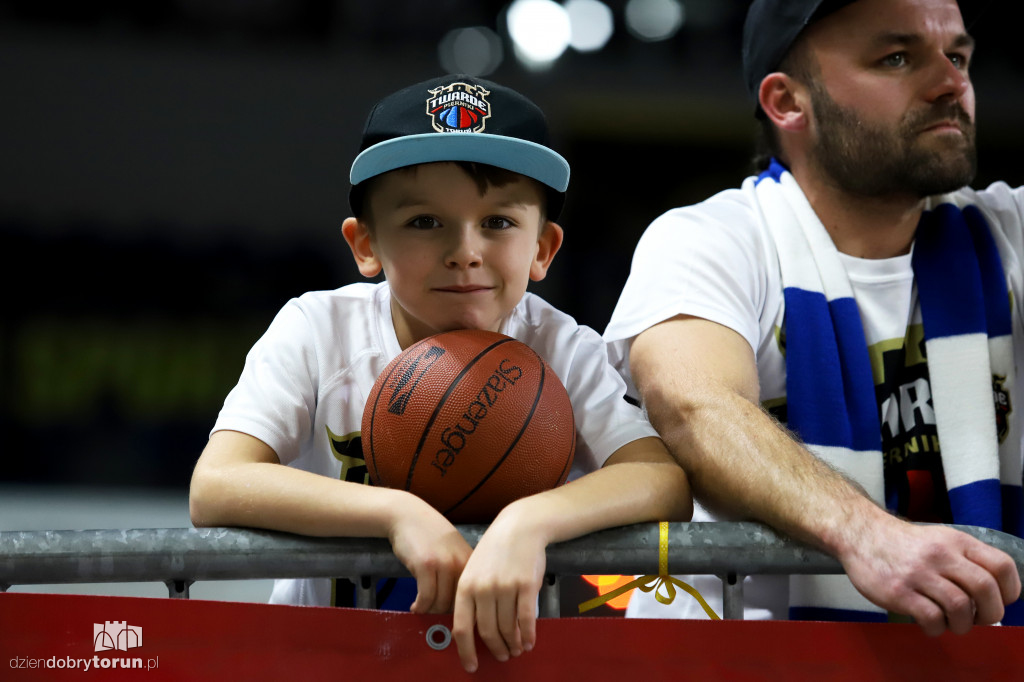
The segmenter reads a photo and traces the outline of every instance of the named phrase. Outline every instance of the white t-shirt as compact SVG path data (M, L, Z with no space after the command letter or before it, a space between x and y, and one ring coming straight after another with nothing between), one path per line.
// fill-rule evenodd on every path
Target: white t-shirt
M612 360L627 379L630 396L638 397L629 376L629 346L633 338L651 326L681 314L708 319L734 330L746 339L756 355L762 405L785 421L785 360L778 343L785 310L778 257L768 229L762 224L751 177L740 188L726 191L694 206L674 209L657 218L643 234L636 249L628 279L604 335ZM910 255L880 260L860 259L840 254L858 304L875 375L887 465L931 448L935 432L927 383L926 361L919 349L924 338L918 309ZM969 203L976 203L987 218L1001 256L1013 301L1014 341L1024 338L1021 321L1024 286L1024 190L997 183L982 191L963 190L958 194ZM785 619L788 612L788 576L752 576L744 584L745 619ZM659 603L650 595L636 590L627 610L627 616L665 618L708 618L695 600L678 597L670 607ZM713 576L680 576L699 590L720 615L722 604L721 580ZM1011 411L1008 437L1020 442L1021 420ZM722 520L697 505L693 521ZM1011 408L1024 400L1019 380L1010 398ZM1016 342L1015 356L1018 366L1024 358L1024 343Z
M283 464L337 479L368 482L360 441L363 406L378 375L401 350L392 324L390 287L386 284L357 283L332 291L309 292L287 303L248 354L239 382L228 396L212 430L233 430L249 434L269 444ZM599 468L615 450L634 440L657 435L640 410L624 400L625 383L608 361L606 347L597 332L574 321L536 295L527 293L502 324L501 332L522 341L544 358L565 386L572 402L577 433L577 447L570 479ZM271 601L277 603L325 605L331 604L331 580L277 580Z

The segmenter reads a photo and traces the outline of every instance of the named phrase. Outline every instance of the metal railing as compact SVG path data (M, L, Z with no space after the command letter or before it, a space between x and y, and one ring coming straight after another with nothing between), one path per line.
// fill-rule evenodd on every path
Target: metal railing
M12 531L0 532L0 592L16 585L84 583L165 582L171 598L188 598L189 586L197 581L278 578L350 578L357 586L357 607L375 608L374 578L409 576L384 538L317 538L263 530L227 528L167 528L163 529ZM837 559L789 539L760 524L748 522L669 523L668 536L668 568L674 574L714 574L722 580L724 619L743 618L743 578L751 574L838 574L844 572ZM659 566L659 525L655 523L614 528L550 546L547 550L547 578L540 594L540 615L547 617L559 616L558 577L588 574L657 575ZM1002 532L969 526L952 526L1012 555L1024 580L1024 540ZM470 546L476 545L487 526L458 526Z

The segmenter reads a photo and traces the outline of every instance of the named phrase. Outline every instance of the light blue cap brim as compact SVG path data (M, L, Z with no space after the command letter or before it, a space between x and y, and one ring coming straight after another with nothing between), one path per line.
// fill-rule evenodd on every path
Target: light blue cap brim
M570 171L569 164L562 156L545 146L523 139L484 133L430 133L403 136L381 142L361 152L353 162L350 173L350 183L355 185L377 175L403 167L425 163L453 161L484 163L518 173L534 179L560 192L565 192L568 186Z

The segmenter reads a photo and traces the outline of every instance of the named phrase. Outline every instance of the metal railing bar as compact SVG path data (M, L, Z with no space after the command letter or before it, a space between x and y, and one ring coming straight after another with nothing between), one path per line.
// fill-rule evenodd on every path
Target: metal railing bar
M379 576L405 576L410 575L393 554L387 540L372 538L317 538L263 530L226 528L166 528L162 529L13 531L0 531L0 585L169 581L242 580L248 579ZM844 572L837 559L784 537L760 524L749 522L669 523L668 566L671 573L728 575L785 574L835 574ZM610 574L657 574L659 524L638 524L601 531L547 548L547 572L553 575ZM1024 540L998 531L966 526L953 526L1011 554L1024 577ZM486 526L459 526L469 545L475 546Z

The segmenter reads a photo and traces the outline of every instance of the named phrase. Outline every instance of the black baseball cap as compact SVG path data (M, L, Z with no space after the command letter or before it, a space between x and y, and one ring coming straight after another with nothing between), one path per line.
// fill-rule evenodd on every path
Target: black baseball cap
M467 75L455 74L431 79L404 88L382 99L373 107L365 123L360 150L350 169L350 202L357 216L361 210L362 194L357 188L369 178L403 167L430 162L461 161L488 164L532 178L548 189L548 218L554 220L560 211L569 180L570 170L568 162L552 149L546 119L540 108L518 92L487 80Z
M742 55L744 79L749 93L755 104L755 109L759 111L758 94L761 82L765 76L775 71L801 32L812 23L850 4L857 0L753 0L748 10L743 31ZM989 3L979 0L958 0L966 25L970 27Z
M742 53L744 78L749 93L757 106L760 85L765 76L775 71L800 33L813 22L855 1L851 0L754 0L749 7L744 26Z

